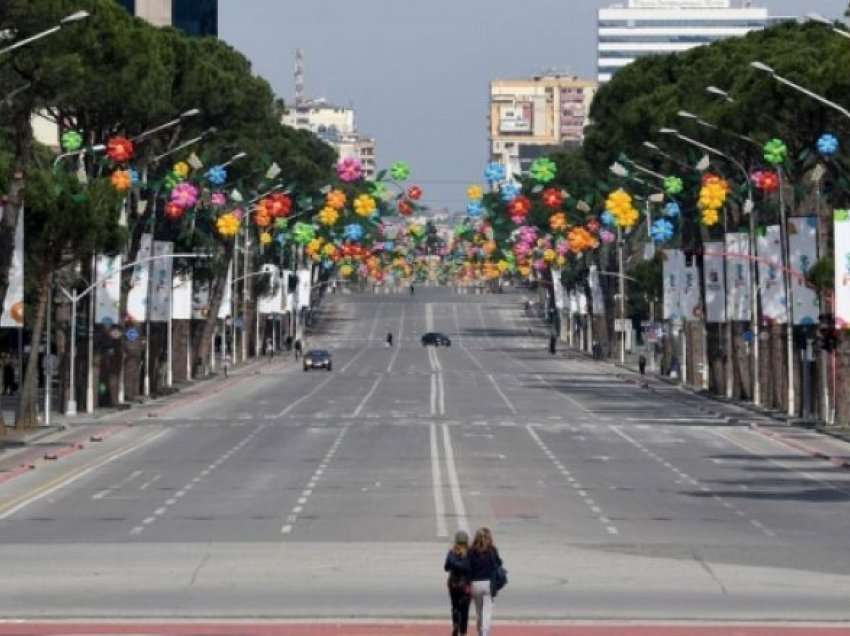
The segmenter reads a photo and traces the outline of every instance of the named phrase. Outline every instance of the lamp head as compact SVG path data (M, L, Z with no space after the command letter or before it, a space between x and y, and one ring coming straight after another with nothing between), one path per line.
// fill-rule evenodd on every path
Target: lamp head
M658 130L659 134L672 135L678 135L679 133L680 132L676 129L668 128L665 127Z
M627 169L619 162L615 162L608 168L612 173L620 177L627 177L629 173Z
M191 109L184 112L180 115L180 119L184 119L194 117L200 114L200 109L196 108Z
M246 157L248 153L244 152L240 152L238 153L232 157L230 161L235 161Z
M649 141L644 141L642 145L645 147L655 151L661 151L660 147L653 143Z
M698 116L688 111L683 110L679 110L677 113L678 117L687 119L691 119L695 120L700 118Z
M811 21L817 22L831 27L833 23L819 13L813 12L806 14L807 19Z
M754 61L749 64L753 68L773 75L775 72L773 68L762 62L758 61Z
M87 18L90 16L89 12L84 10L80 10L69 15L62 19L59 23L63 25L79 21Z

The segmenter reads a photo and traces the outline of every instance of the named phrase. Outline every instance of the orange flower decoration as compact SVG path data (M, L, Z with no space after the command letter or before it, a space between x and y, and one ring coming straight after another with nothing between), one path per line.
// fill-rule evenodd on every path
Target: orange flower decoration
M116 170L111 174L110 180L113 187L119 192L125 192L129 190L132 184L132 178L129 171L121 170Z
M326 198L326 205L336 210L342 210L346 203L346 197L345 193L338 189L334 189L327 193Z
M568 225L566 215L562 212L558 212L551 215L549 219L549 225L552 231L558 232L566 229Z
M573 228L568 234L567 240L570 250L576 253L581 253L593 249L597 246L596 240L591 233L582 227Z
M256 225L263 228L268 227L271 223L272 218L268 210L264 207L258 207L257 211L255 212L254 219Z

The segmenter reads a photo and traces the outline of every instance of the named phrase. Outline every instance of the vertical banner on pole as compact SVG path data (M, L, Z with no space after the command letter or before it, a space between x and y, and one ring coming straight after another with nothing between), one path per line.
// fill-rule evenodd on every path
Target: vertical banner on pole
M302 270L298 270L298 309L309 308L311 303L311 273L309 269L304 269Z
M148 284L148 276L150 264L148 260L152 253L152 236L149 232L141 236L140 246L137 256L137 263L134 267L130 282L130 288L127 299L127 313L132 320L138 322L144 321L146 317L146 311Z
M684 318L682 304L684 282L685 258L682 250L674 249L664 249L663 254L663 291L664 295L663 302L663 320L680 320Z
M564 289L561 280L561 268L552 268L551 273L553 288L553 295L556 309L560 311L565 308L565 304Z
M283 274L283 287L285 296L283 308L286 313L293 313L295 302L295 297L294 293L289 291L290 280L293 275L292 271L286 270Z
M14 247L6 294L3 305L0 309L0 327L22 328L24 324L24 299L23 295L24 283L24 264L23 260L24 236L24 212L22 207L19 214L15 232ZM2 208L0 208L0 218L2 218Z
M219 319L224 319L231 315L233 269L233 265L232 261L228 268L226 279L224 292L221 303L219 307L218 316Z
M813 325L818 323L820 312L819 302L815 290L808 286L804 278L817 260L817 217L810 216L806 217L794 217L789 219L789 244L792 292L792 317L795 325Z
M152 262L152 272L153 278L151 287L152 291L150 318L151 322L166 322L169 318L173 280L173 258L159 258ZM168 241L154 241L153 250L153 256L158 257L170 256L173 252L173 243Z
M842 329L850 328L850 210L835 210L834 215L835 271L835 321L837 326Z
M112 257L102 255L97 257L95 270L95 280L100 281L95 292L95 321L106 328L119 323L120 291L122 258L120 255Z
M781 324L788 323L788 306L783 273L784 262L780 237L780 225L772 225L767 227L763 235L757 236L757 247L759 258L759 292L762 305L762 314L764 318Z
M749 322L752 318L751 269L749 242L749 237L747 233L740 232L725 234L726 270L727 311L729 320Z
M281 312L283 291L280 279L278 268L273 265L263 265L264 270L271 271L268 277L271 283L271 287L266 295L259 296L258 301L258 310L260 314L278 314Z
M696 265L685 266L682 273L682 284L681 305L682 317L686 320L700 320L702 317L702 310L699 275L698 269Z
M190 272L176 274L173 278L172 295L172 319L181 320L190 320L193 316L193 302L194 298L193 293L193 282Z
M206 319L209 313L209 301L210 287L209 282L205 282L193 283L192 294L192 302L191 317L194 319Z
M583 290L579 290L577 294L578 307L578 311L579 315L583 316L587 316L589 311L587 295Z
M592 311L596 315L604 315L604 299L597 265L589 265L588 282L591 292Z
M726 300L724 270L724 242L705 242L704 246L703 269L705 293L706 321L710 323L726 322Z
M579 314L579 305L578 294L575 290L571 290L568 295L569 305L569 310L570 314Z

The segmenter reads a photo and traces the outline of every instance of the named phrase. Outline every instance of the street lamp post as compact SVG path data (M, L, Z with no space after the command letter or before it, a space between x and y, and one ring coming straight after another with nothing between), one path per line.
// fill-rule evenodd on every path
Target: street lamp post
M0 56L39 40L59 31L65 26L88 18L90 15L86 10L80 10L69 15L64 18L55 26L26 38L18 41L0 50Z

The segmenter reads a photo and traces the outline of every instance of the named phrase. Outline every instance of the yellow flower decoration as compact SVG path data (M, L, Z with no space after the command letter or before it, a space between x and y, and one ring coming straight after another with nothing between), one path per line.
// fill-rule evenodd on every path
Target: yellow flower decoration
M344 208L346 201L346 197L345 193L337 189L329 191L326 197L326 206L336 210L341 210Z
M545 262L550 263L554 261L557 255L557 253L552 249L546 249L543 254L543 258Z
M498 261L497 266L499 270L499 272L503 274L506 272L510 269L510 264L507 260L503 259Z
M710 227L718 223L719 221L719 210L712 208L709 208L702 210L702 214L701 219L703 225Z
M318 215L318 219L320 223L326 226L333 226L338 220L340 215L336 208L329 205L321 209Z
M361 194L354 200L354 210L359 216L366 217L371 216L375 211L377 206L373 197L365 194Z
M331 243L327 243L322 249L322 253L325 257L332 258L336 255L337 250L335 245Z
M566 263L566 258L563 256L559 255L556 259L556 265L559 267L564 267Z
M185 162L181 161L174 164L172 171L181 178L184 179L187 177L190 171L190 166Z
M259 234L260 245L265 246L271 244L272 240L271 234L267 232L263 232Z
M216 227L219 234L225 237L230 237L235 236L239 229L239 219L232 213L226 213L218 218L216 222Z
M339 273L341 277L346 278L350 277L354 273L354 269L351 265L345 264L339 268Z
M467 189L467 194L468 198L472 201L480 201L483 197L483 191L481 187L476 184L471 184Z
M308 242L306 247L306 251L311 254L318 253L322 246L323 242L322 238L315 238Z

